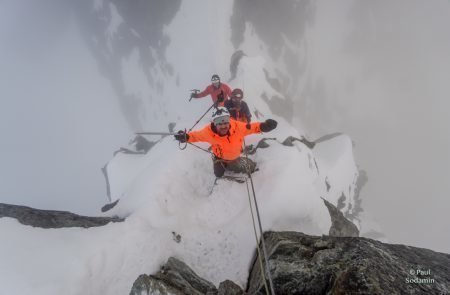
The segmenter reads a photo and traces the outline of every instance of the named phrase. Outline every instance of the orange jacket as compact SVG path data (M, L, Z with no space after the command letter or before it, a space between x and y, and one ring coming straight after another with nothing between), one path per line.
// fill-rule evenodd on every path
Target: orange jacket
M208 85L205 90L199 93L194 97L197 98L202 98L210 94L214 104L218 100L218 96L223 90L224 98L224 102L222 102L217 105L220 106L224 106L224 103L231 95L231 91L230 87L226 84L221 82L219 88L215 88L213 84Z
M255 122L250 124L250 129L247 128L245 123L230 119L230 127L228 135L225 136L221 136L214 132L211 123L200 130L196 131L192 131L188 133L189 137L188 142L207 142L211 144L212 151L216 157L226 160L234 160L241 155L244 136L261 132L260 127L261 122Z

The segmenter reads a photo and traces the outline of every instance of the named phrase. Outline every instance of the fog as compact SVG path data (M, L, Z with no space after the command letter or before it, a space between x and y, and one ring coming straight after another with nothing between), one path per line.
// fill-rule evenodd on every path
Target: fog
M320 91L316 90L314 98L331 107L308 114L307 122L318 135L323 132L342 131L350 135L355 142L356 158L360 168L368 172L369 181L362 191L363 207L380 225L390 242L410 244L450 252L450 218L448 214L450 189L448 180L450 160L450 120L448 115L450 91L450 5L448 1L370 1L355 1L345 8L322 3L318 4L315 22L311 29L310 50L317 49L311 54L314 74L320 81Z
M0 202L25 205L38 208L66 210L86 214L98 214L99 208L107 202L105 182L100 170L118 147L130 139L130 131L114 98L115 94L112 90L108 81L99 75L96 62L82 40L81 36L70 9L61 1L44 1L33 3L26 1L3 1L0 5L0 61L1 73L0 84L1 94L0 125L2 146L0 156Z
M285 25L282 15L273 16L270 2L251 3L249 10L236 4L243 29L249 20L264 42L291 42L303 50L292 53L290 59L280 61L273 55L273 63L283 62L298 82L289 94L293 105L294 123L306 126L312 138L342 130L354 139L357 164L368 173L369 181L362 191L363 209L378 222L390 242L403 243L450 252L450 200L450 185L448 180L450 160L449 104L450 94L450 1L344 1L337 3L322 1L301 1L301 18L296 18L287 0L280 13L290 13ZM2 145L0 156L0 202L20 204L47 209L69 210L85 214L96 214L101 205L107 202L105 184L100 169L112 156L114 151L128 142L134 130L141 127L142 106L133 94L126 93L120 73L120 58L130 55L131 47L127 42L136 42L141 53L144 47L154 49L154 55L144 56L141 61L149 68L160 67L166 72L192 73L185 81L199 81L193 88L203 84L193 70L197 65L189 59L182 60L182 72L165 60L164 52L169 44L186 44L187 32L173 32L169 39L162 32L172 18L181 23L186 17L176 15L181 1L166 1L162 6L148 2L154 11L165 11L141 22L134 14L145 9L123 9L121 17L126 19L133 30L149 36L147 40L142 40L122 30L122 42L109 44L103 19L106 14L99 9L96 22L80 12L86 4L47 0L38 2L5 0L0 3L0 89L1 93L0 126ZM197 63L203 56L190 43L187 49L180 46L179 51L192 52ZM211 7L195 0L197 8L191 12L206 15ZM146 78L151 88L162 88L150 71ZM209 55L204 59L221 65L227 63L230 57L213 59ZM277 43L268 49L271 54L278 54L283 46ZM210 16L201 34L212 29ZM210 67L200 64L199 69L204 77ZM103 52L109 45L113 48L110 56ZM237 38L232 37L230 41L238 48ZM207 43L207 48L216 48L220 45ZM93 1L98 6L109 1ZM277 24L281 30L273 29Z

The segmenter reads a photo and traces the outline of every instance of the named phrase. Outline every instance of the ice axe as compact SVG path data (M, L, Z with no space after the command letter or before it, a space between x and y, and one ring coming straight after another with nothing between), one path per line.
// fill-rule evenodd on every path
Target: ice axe
M198 89L191 89L193 90L189 90L191 91L191 95L189 101L190 102L194 96L200 92L200 90Z

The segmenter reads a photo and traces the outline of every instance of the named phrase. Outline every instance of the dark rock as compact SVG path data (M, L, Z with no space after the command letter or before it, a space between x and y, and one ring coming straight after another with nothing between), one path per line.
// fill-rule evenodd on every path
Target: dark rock
M245 149L244 153L246 153L252 155L256 153L257 149L262 148L268 148L270 145L265 141L270 140L276 140L276 138L263 138L257 143L256 147L253 147L253 145L249 145L245 147Z
M363 212L362 203L361 191L362 189L368 181L368 177L366 171L362 170L359 170L356 182L354 197L355 202L354 200L355 205L351 213L348 214L349 218L353 219L358 218L359 214Z
M218 291L218 295L242 295L245 293L244 292L238 285L233 282L229 280L228 280L221 282L219 285Z
M327 191L328 193L331 187L329 183L328 182L328 177L326 177L325 182L326 187Z
M130 295L138 294L141 295L143 291L147 292L146 294L166 294L187 294L192 295L217 294L217 288L210 282L201 278L190 268L183 262L175 258L170 257L167 262L156 275L141 275L134 283Z
M146 137L140 136L139 135L134 139L136 151L141 151L147 153L155 144L155 142L150 141L145 138Z
M0 218L5 217L16 218L21 224L44 228L84 227L85 228L102 226L107 224L110 222L120 222L125 220L117 217L91 217L78 215L70 212L50 210L43 210L27 207L26 206L12 205L0 203Z
M274 95L269 98L265 92L261 96L262 100L266 102L270 109L273 114L285 118L288 122L292 122L293 116L293 102L291 98L286 95L283 97L277 96L279 95ZM276 89L276 85L272 85L271 80L270 81L267 75L266 79L272 87ZM265 73L267 73L266 70Z
M237 50L232 54L230 64L230 70L231 76L228 82L229 82L235 78L237 74L237 71L239 63L242 58L243 57L247 55L241 50Z
M429 250L401 245L385 244L371 239L354 237L316 237L294 232L266 232L264 236L269 255L270 269L276 294L448 294L450 286L450 255ZM256 257L249 277L247 293L252 294L265 294L260 272L259 264Z
M359 237L359 231L357 227L352 222L345 218L342 212L338 210L335 206L323 198L322 198L330 214L332 224L329 231L329 236L340 237Z
M168 128L169 132L172 132L170 133L174 132L174 129L176 125L176 123L172 122L171 121L168 125Z
M337 209L340 210L341 210L345 208L345 203L346 195L345 197L344 193L342 193L338 200Z
M165 295L163 294L182 295L187 295L183 292L170 285L159 279L151 275L144 274L139 276L134 283L130 292L130 295L143 295L158 294Z
M113 208L118 204L119 200L119 199L111 203L105 204L101 209L102 212L106 212Z
M292 136L288 136L282 143L283 145L288 146L293 146L293 142L296 141L302 142L305 145L310 149L314 148L315 144L315 142L312 142L308 140L304 137L303 137L300 139L297 138Z
M181 235L176 233L177 232L172 231L172 235L173 239L176 243L180 243L181 241Z

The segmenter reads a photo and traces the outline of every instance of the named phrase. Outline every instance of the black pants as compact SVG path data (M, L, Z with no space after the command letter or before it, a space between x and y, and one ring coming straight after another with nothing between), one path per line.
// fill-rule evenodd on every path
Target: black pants
M231 161L227 161L217 158L213 158L213 165L214 173L216 177L222 177L224 174L226 170L237 173L243 173L247 174L248 172L253 173L256 169L256 163L251 160L247 158L244 158L240 157L236 159Z

